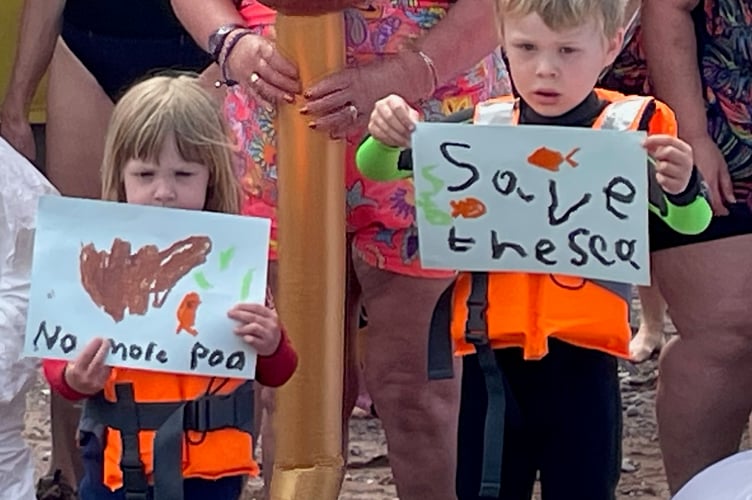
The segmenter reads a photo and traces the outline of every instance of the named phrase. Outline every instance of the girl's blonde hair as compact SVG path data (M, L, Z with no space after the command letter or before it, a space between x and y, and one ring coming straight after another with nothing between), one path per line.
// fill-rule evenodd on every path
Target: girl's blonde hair
M102 198L106 200L126 202L122 169L129 160L156 161L166 140L174 135L178 152L184 160L204 165L209 169L209 181L207 190L205 210L214 212L239 213L240 195L239 185L233 172L229 137L220 108L200 86L194 74L174 76L155 76L135 85L124 94L115 107L109 124L102 167Z
M539 15L546 25L554 31L559 31L578 27L592 19L596 19L601 24L604 34L608 39L614 37L623 25L623 18L627 0L495 0L495 4L500 27L504 17L520 17L535 13Z

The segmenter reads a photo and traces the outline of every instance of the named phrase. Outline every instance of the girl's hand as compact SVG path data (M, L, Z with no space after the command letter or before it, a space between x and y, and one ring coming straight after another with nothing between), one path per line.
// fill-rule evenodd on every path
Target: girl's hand
M408 105L402 97L393 94L376 102L368 126L369 133L376 139L389 146L406 148L410 147L411 136L419 119L419 112Z
M250 303L241 303L236 305L228 311L228 316L241 324L234 329L235 334L241 336L243 340L254 348L259 356L269 356L275 353L281 340L281 330L276 311L260 304Z
M673 136L660 134L656 134L646 138L642 145L655 160L656 178L659 184L666 193L675 194L680 194L686 189L691 178L694 164L692 148L685 142Z
M95 338L90 341L73 362L68 363L64 372L64 378L69 387L80 394L93 395L102 390L110 376L111 371L111 367L105 365L105 360L111 349L111 344L108 340L100 338Z

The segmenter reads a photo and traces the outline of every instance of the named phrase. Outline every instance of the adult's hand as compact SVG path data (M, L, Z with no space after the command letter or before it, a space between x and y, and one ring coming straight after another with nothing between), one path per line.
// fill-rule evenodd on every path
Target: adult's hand
M225 62L230 77L246 87L249 93L270 110L282 99L290 103L294 102L294 95L301 93L301 84L297 67L277 50L274 41L259 35L249 34L242 37L231 51ZM230 37L237 36L234 32Z
M20 118L0 116L0 136L7 140L10 145L29 160L33 162L36 158L36 147L34 138L30 124L24 116Z
M373 62L363 66L345 69L330 75L304 91L305 104L300 112L312 116L311 127L329 133L332 138L342 138L351 133L365 129L376 102L390 94L398 94L410 103L430 94L432 89L432 76L428 67L418 54L410 51L405 51L393 57Z
M259 2L275 10L284 14L307 16L311 16L340 11L361 2L363 0L259 0Z
M708 186L710 201L714 214L719 215L728 215L729 212L724 203L734 203L735 201L732 182L725 159L714 140L708 135L704 135L694 140L688 140L693 149L694 161Z

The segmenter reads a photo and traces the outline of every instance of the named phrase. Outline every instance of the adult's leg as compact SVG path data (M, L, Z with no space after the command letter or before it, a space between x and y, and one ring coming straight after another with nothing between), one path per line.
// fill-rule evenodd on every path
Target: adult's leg
M657 411L660 443L670 490L674 494L694 475L707 466L734 453L738 448L743 429L752 409L752 309L748 306L752 291L752 235L744 235L660 251L653 255L655 273L679 334L664 347L660 362L660 374L657 398Z
M663 330L666 307L665 301L657 284L653 283L650 287L638 287L640 302L640 324L637 332L629 344L631 361L640 362L647 360L656 350L660 350L665 343L665 339Z
M105 133L113 105L90 74L67 48L63 42L59 40L49 70L48 103L46 133L46 175L63 195L96 198L100 197L100 167L103 154ZM76 447L76 432L81 408L53 393L51 397L51 426L53 446L50 466L51 472L60 469L69 484L78 484L83 474L79 453Z
M46 135L47 162L46 173L51 182L66 196L100 198L100 168L103 155L105 135L113 107L112 103L93 77L71 52L63 42L59 40L50 67Z
M361 359L360 349L365 348L365 343L357 338L360 333L358 329L362 295L361 286L356 275L353 264L351 247L348 243L347 262L347 277L345 310L343 386L342 431L342 447L343 459L347 462L349 455L349 422L359 394L360 374L361 369L359 360Z
M430 320L438 298L453 279L421 279L389 272L372 267L356 257L354 263L355 270L363 291L364 304L369 316L369 326L366 341L365 369L367 385L383 423L389 448L389 457L399 497L403 500L430 499L435 500L455 500L455 476L459 391L459 375L449 380L429 381L427 375L428 335ZM457 362L457 374L461 368Z
M276 388L266 387L256 383L255 387L254 426L255 435L261 438L261 452L263 472L262 473L265 485L265 498L270 498L270 485L272 480L276 441L273 429L272 420L275 410ZM269 268L268 283L273 297L277 298L278 284L278 261L269 261Z

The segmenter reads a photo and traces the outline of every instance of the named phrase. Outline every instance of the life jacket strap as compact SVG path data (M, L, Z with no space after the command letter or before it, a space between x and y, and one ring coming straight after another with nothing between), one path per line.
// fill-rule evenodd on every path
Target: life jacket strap
M120 467L123 475L123 484L127 500L149 500L148 482L140 456L138 435L140 431L156 431L154 442L154 500L179 500L183 498L182 455L182 442L186 431L207 432L228 428L232 428L251 434L253 430L254 401L252 381L247 381L229 394L210 394L188 401L149 403L135 402L132 383L119 383L115 385L116 402L107 401L101 394L87 400L84 410L85 417L105 426L118 430L121 434L122 450Z
M453 360L453 349L451 335L451 319L454 290L454 281L442 294L438 300L433 313L429 329L428 348L428 380L452 379L454 375Z
M501 477L506 409L506 394L503 374L497 361L489 340L487 319L489 278L487 273L472 272L470 294L467 301L468 317L466 324L465 340L475 347L479 364L484 377L488 398L484 430L484 441L480 491L479 497L498 498L501 488Z

